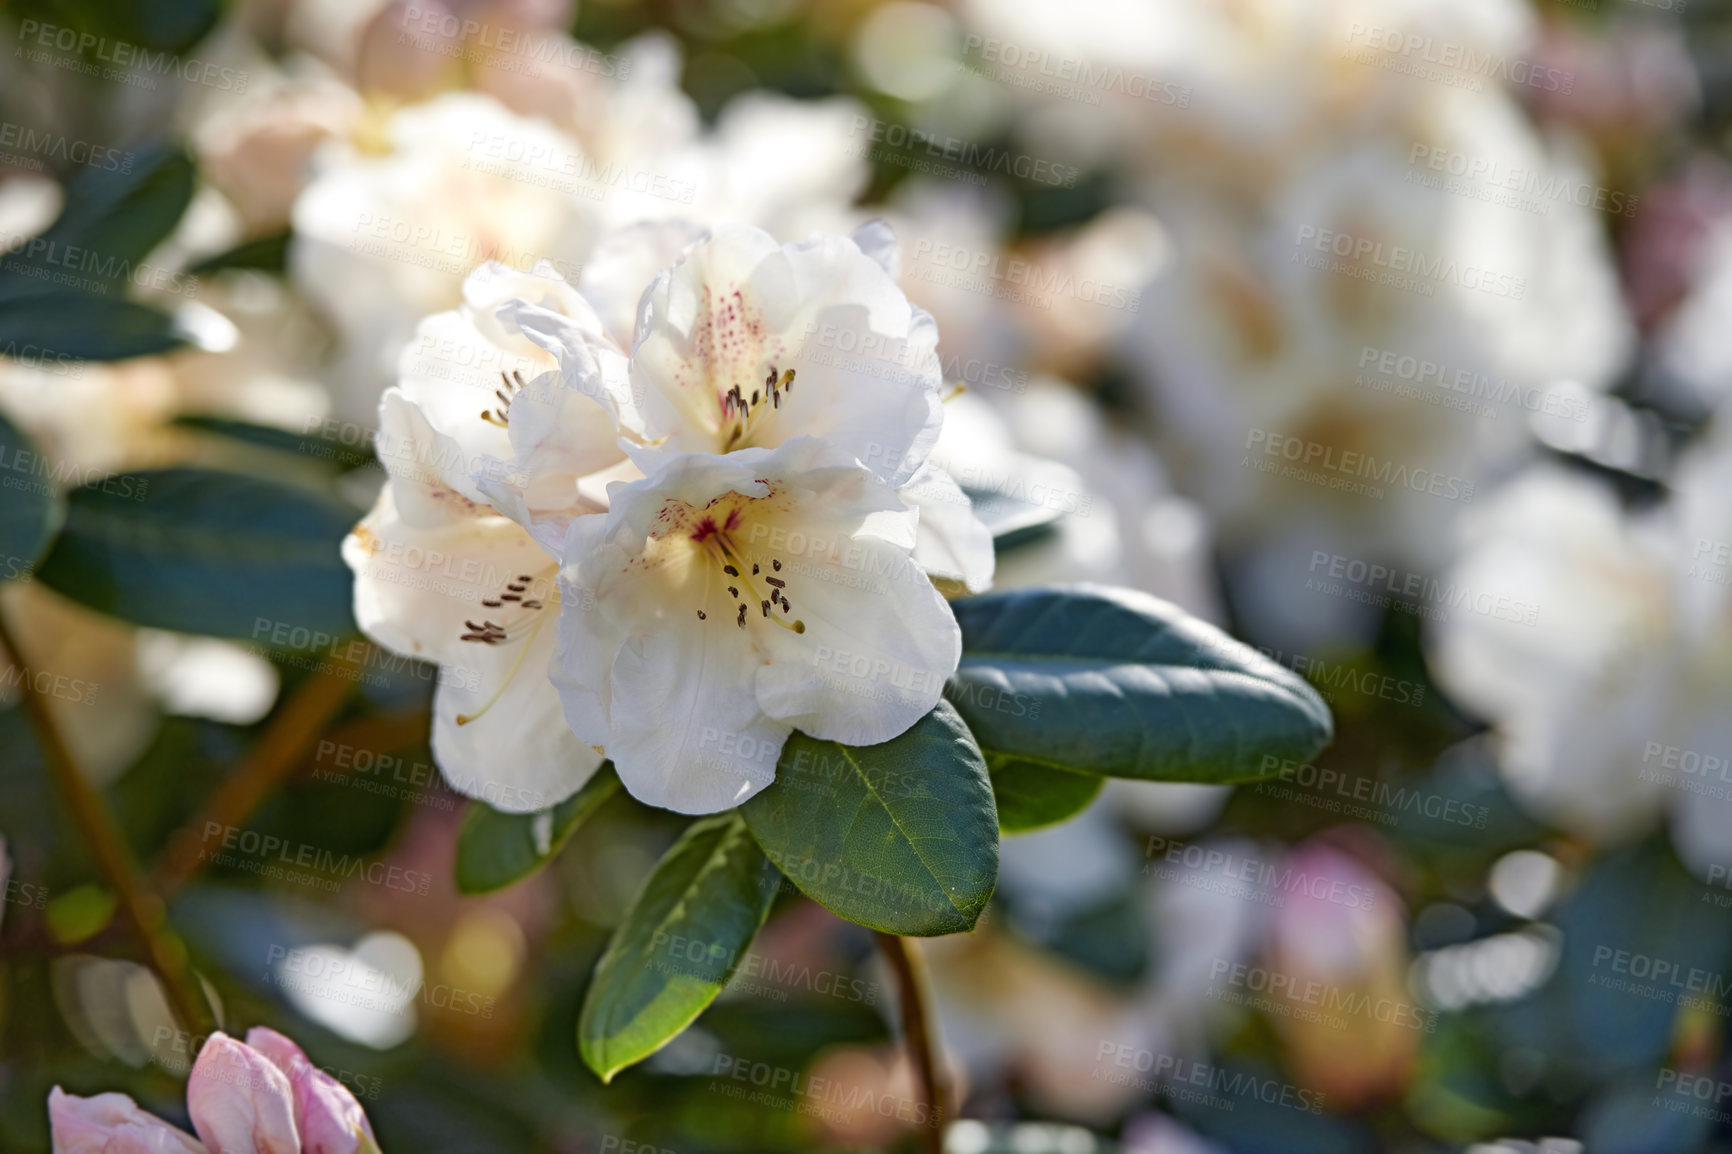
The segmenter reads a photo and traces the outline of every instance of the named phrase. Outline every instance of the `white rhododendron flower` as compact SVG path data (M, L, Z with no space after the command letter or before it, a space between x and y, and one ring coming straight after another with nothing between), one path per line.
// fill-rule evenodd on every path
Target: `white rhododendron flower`
M948 605L914 561L917 515L879 475L821 438L798 437L777 448L679 455L651 479L613 489L608 516L573 521L561 572L561 635L554 677L573 731L606 750L628 789L642 801L686 813L714 812L739 804L771 783L782 744L794 728L823 739L864 746L896 738L935 706L960 657L960 632Z
M883 264L894 244L883 225L867 225L851 237L826 237L780 246L768 233L746 225L729 225L692 246L647 288L586 275L583 290L610 316L606 303L641 296L641 311L628 364L617 341L534 307L519 309L516 320L558 355L568 383L606 403L617 416L632 456L649 472L684 452L726 453L739 449L773 447L796 435L825 436L895 486L910 479L936 443L942 419L936 327L929 315L911 306ZM616 266L623 277L637 271L622 259Z
M434 756L455 787L505 810L540 810L577 790L607 755L640 799L689 812L725 809L766 785L790 728L852 743L887 741L932 708L960 653L956 623L932 579L982 591L992 579L992 539L954 479L924 461L943 420L932 321L907 303L883 269L894 245L883 225L787 247L744 225L707 238L686 223L637 226L605 239L577 290L544 264L529 274L487 264L467 278L463 308L424 320L381 407L380 453L392 482L344 547L357 576L356 617L376 642L443 667L435 709ZM878 361L828 356L820 333L846 348L878 349L899 371L880 376ZM726 624L730 666L686 661ZM669 588L689 592L692 612L667 625ZM616 555L637 558L619 583L603 571ZM810 614L791 600L817 573ZM624 301L644 301L634 335Z
M726 225L707 237L685 221L637 225L602 238L578 288L600 321L588 324L529 302L515 308L511 320L556 356L572 397L598 399L617 418L625 451L648 473L681 454L774 447L796 436L821 436L899 489L906 503L921 510L918 557L927 572L978 593L990 585L993 563L990 535L953 479L925 462L938 438L943 418L936 327L929 315L909 303L888 271L896 264L896 241L882 221L869 223L847 237L823 237L781 246L767 233L747 225ZM589 404L574 398L575 413L588 413Z
M556 549L538 542L532 527L559 538L572 518L605 510L605 481L579 482L622 462L605 411L579 394L561 395L567 408L587 404L589 421L570 421L575 432L554 451L535 444L550 406L542 400L556 380L550 357L495 315L508 300L534 300L538 308L594 318L582 301L545 266L530 275L487 264L467 278L464 308L425 319L404 356L400 382L382 398L379 454L391 477L376 506L344 543L344 556L356 574L355 617L370 638L389 649L440 664L441 676L434 706L433 752L452 787L506 811L533 811L552 805L583 785L602 758L567 729L547 675L557 629ZM541 478L565 480L564 487L529 485L526 462L539 466Z

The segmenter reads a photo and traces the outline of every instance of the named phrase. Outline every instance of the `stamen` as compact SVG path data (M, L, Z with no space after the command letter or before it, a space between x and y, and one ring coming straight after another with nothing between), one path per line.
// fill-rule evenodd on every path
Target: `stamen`
M760 572L760 568L758 564L754 563L752 567L752 574L757 576Z
M737 621L738 626L743 629L745 626L745 620L747 608L744 604L739 606L739 611Z
M782 567L782 562L778 559L772 559L772 566L775 571L781 571Z
M704 611L700 609L696 611L699 620L707 620L707 616Z
M765 576L766 583L777 588L785 588L786 582L782 579L771 576Z
M766 600L760 603L763 616L767 619L770 615L771 602Z
M731 586L727 588L731 596L738 600L739 594L737 587Z
M731 576L738 577L740 574L738 569L734 566L730 564L723 567L724 572Z

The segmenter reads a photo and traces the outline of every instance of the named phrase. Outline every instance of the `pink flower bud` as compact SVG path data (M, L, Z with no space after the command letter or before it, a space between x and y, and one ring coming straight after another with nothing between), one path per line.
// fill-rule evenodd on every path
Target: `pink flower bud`
M301 1144L296 1126L294 1097L289 1078L262 1053L215 1031L201 1050L188 1083L187 1102L195 1130L213 1154L301 1154Z
M206 1154L205 1147L188 1135L139 1108L130 1097L117 1093L106 1093L87 1098L67 1094L57 1086L51 1092L48 1104L53 1148L56 1154Z
M255 1027L248 1032L245 1044L263 1055L289 1078L293 1094L295 1122L301 1138L303 1154L356 1154L361 1148L361 1138L374 1139L363 1109L350 1091L337 1080L315 1066L295 1043L283 1035L264 1027Z

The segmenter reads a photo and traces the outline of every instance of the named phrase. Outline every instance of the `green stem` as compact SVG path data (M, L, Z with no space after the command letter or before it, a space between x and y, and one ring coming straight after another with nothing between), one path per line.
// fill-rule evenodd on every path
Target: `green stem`
M875 938L896 979L903 1037L910 1054L921 1090L932 1113L931 1124L922 1129L921 1142L924 1154L943 1154L943 1137L947 1114L947 1094L930 1019L930 999L924 961L905 938L877 931Z
M142 944L149 964L159 978L170 1007L183 1028L195 1037L207 1033L213 1022L202 998L197 995L183 946L168 929L164 902L146 883L104 799L77 764L43 696L29 675L30 663L0 611L0 645L21 674L22 704L43 750L51 772L75 824L99 868L116 895L119 910Z

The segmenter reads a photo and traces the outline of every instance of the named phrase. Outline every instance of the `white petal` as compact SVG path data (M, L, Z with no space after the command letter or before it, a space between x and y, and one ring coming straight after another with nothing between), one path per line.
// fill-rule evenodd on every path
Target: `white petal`
M576 318L527 302L513 302L503 307L500 317L519 327L526 337L556 357L566 386L600 403L623 431L642 438L646 424L631 386L627 356L602 329L599 317Z
M542 573L550 568L547 555L518 524L473 505L431 525L410 524L400 515L391 490L385 490L376 505L343 542L343 557L356 576L354 608L358 624L368 637L391 651L442 664L461 664L471 660L476 643L464 643L465 621L489 612L480 601L495 598L517 575ZM552 585L549 572L535 588L551 604Z
M982 593L991 587L996 560L991 531L974 513L969 497L946 471L927 463L898 493L920 513L914 559L929 575L962 583L970 593Z
M765 717L754 700L751 675L757 660L728 622L715 621L716 628L670 628L622 647L613 661L611 734L608 751L629 791L643 803L691 814L718 812L742 803L771 783L780 751L791 727Z
M801 634L767 630L771 660L756 669L756 699L766 714L816 737L852 745L877 744L901 734L937 705L944 684L957 667L961 651L960 631L948 604L912 559L908 546L871 531L887 519L881 514L865 520L843 503L818 501L800 509L801 526L834 546L784 560L785 595L805 629Z
M443 667L434 705L433 755L452 788L504 812L524 813L547 808L569 797L588 781L604 758L591 746L579 740L566 725L558 694L547 677L557 635L556 618L545 611L539 628L520 642L492 646L472 643L466 663Z
M686 249L705 235L699 225L681 219L637 223L607 234L597 244L586 263L579 285L584 298L594 306L604 330L622 348L632 348L644 297L661 272L675 264Z
M379 405L380 430L375 440L375 452L391 480L389 486L404 518L416 524L437 525L448 521L458 508L484 505L485 499L472 474L495 458L488 452L504 443L504 430L496 430L498 443L490 436L474 435L465 442L442 431L433 419L450 416L415 403L401 389L387 389ZM488 427L478 419L471 423Z
M931 452L943 420L936 327L928 315L912 306L881 265L847 237L826 237L778 248L768 233L738 225L720 228L659 279L647 297L630 373L644 405L650 441L665 442L652 453L663 460L677 452L723 452L743 447L773 447L801 434L824 437L895 485L907 480ZM732 420L724 423L720 395L735 384L747 395L760 388L768 368L796 371L792 388L778 406L759 410L742 441L732 440ZM648 472L656 463L637 454Z
M860 225L850 236L861 251L879 265L893 281L900 283L900 258L899 247L893 230L886 220L877 218Z

